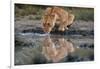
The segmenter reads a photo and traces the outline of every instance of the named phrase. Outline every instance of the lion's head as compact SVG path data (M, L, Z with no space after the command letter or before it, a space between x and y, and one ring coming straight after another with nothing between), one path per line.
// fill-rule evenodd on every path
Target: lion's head
M52 14L48 15L44 15L43 17L43 21L42 26L43 24L43 31L47 33L50 33L52 29L55 25L56 19L56 15L55 14Z

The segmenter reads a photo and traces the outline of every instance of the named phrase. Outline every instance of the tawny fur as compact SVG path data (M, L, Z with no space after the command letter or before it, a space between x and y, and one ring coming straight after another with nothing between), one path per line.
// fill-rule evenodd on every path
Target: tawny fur
M59 28L57 29L60 31L66 31L64 30L69 28L67 26L71 25L71 23L72 25L75 17L74 14L69 13L69 12L64 10L64 9L57 7L48 7L45 11L43 16L42 19L42 24L44 32L48 32L47 33L51 32L55 25L58 24ZM59 21L57 24L58 19Z

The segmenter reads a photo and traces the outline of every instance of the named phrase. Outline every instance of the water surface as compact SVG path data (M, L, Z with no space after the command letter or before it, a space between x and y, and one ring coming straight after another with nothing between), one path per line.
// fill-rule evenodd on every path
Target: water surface
M76 35L68 35L70 36L66 35L67 36L63 35L49 35L45 34L31 33L19 33L19 35L18 33L16 37L15 35L16 40L15 41L15 65L21 65L38 64L55 63L68 62L72 62L89 61L93 61L94 59L94 43L93 36L90 36L86 37L88 36Z

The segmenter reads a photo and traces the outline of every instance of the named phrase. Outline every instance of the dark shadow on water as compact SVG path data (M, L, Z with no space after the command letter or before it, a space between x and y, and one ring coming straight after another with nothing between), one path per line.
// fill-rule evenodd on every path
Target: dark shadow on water
M89 30L77 30L73 29L65 30L64 32L60 31L59 31L56 29L55 29L49 33L52 33L50 34L61 35L78 35L87 36L94 35L94 31L93 30L87 31ZM46 32L43 32L42 28L38 27L35 29L28 29L21 31L24 33L30 33L30 32L43 34Z

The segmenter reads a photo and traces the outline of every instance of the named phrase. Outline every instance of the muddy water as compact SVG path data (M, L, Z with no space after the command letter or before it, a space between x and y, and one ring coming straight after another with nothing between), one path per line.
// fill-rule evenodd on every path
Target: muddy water
M67 35L69 36L63 35L44 34L34 33L18 33L15 37L16 41L15 39L15 65L21 65L38 64L55 63L75 62L86 61L93 61L94 59L94 43L93 36L89 36L75 35Z

